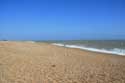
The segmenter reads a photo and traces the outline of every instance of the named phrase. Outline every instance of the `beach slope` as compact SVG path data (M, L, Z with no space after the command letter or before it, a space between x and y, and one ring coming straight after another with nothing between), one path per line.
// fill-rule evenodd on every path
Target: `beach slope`
M76 49L60 47L44 43L24 42L1 41L0 44L0 83L125 83L125 56L121 56L109 54L99 53L87 51L79 50L81 49Z

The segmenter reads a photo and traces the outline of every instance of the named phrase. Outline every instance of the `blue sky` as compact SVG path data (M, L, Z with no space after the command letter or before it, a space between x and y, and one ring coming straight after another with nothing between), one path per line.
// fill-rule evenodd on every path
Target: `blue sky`
M85 39L125 39L125 1L123 0L0 0L0 39L15 40L66 40Z

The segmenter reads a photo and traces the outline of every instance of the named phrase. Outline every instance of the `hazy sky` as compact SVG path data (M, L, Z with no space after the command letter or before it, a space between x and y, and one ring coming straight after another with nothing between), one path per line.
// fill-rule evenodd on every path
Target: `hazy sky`
M17 40L55 40L72 39L125 39L125 0L0 0L0 39Z

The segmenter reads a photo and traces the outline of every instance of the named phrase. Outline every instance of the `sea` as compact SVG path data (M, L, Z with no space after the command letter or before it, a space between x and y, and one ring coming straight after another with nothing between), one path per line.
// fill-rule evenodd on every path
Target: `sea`
M91 51L96 52L105 53L119 55L125 56L125 40L64 40L66 41L62 40L53 40L55 41L49 40L51 41L36 41L39 42L45 42L53 45L65 47L70 48L77 48L83 50Z
M61 46L69 48L76 48L84 50L97 52L106 53L110 54L121 55L125 56L125 40L71 40L63 41L59 40L61 41L46 41L47 43L51 43L53 45Z

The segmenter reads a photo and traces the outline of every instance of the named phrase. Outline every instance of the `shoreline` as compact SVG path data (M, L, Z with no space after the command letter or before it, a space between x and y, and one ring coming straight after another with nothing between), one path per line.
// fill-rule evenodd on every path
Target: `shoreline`
M111 51L103 49L92 48L83 46L71 45L66 44L66 45L59 43L50 43L53 45L60 46L60 47L73 48L79 49L87 51L95 52L100 53L111 54L116 55L125 56L125 53L120 52L116 52L118 51L117 47L114 52L114 50L109 50ZM119 51L120 51L120 50L119 49Z

